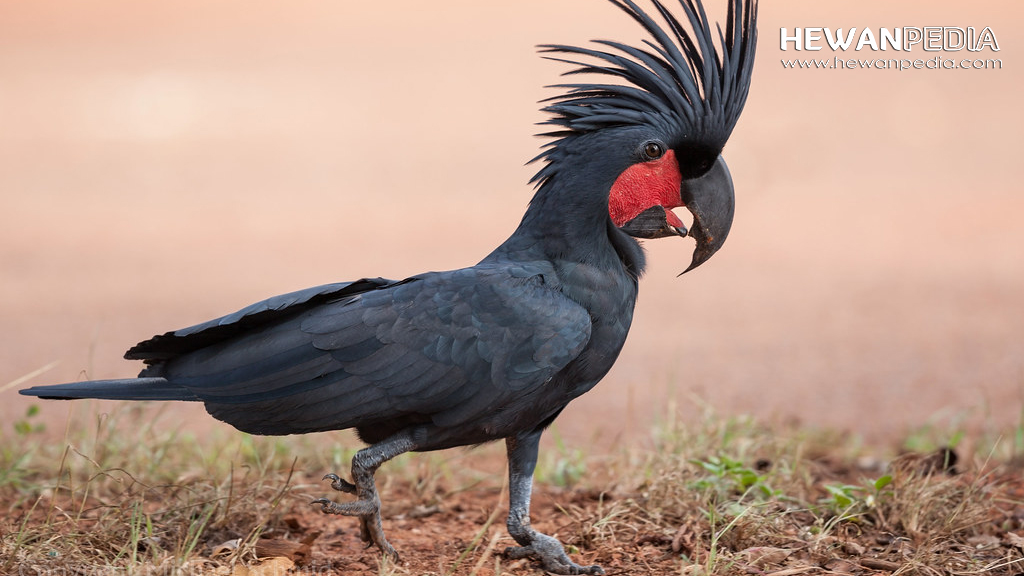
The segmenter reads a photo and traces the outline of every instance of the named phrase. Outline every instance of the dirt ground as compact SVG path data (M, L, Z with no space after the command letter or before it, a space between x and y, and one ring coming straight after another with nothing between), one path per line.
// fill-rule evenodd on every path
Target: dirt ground
M387 6L305 1L271 5L190 0L158 4L108 0L71 4L48 1L0 3L0 395L0 418L9 422L29 405L11 386L130 375L139 368L119 359L124 349L150 335L202 321L280 292L366 276L394 277L473 264L513 230L529 198L539 106L562 67L536 57L533 46L545 42L581 43L595 37L636 41L638 30L611 6L592 0L438 3L392 2ZM929 425L994 432L1019 425L1024 404L1024 199L1020 153L1024 7L1013 0L894 5L880 0L828 2L800 1L762 5L759 58L748 106L724 154L737 186L738 212L729 243L709 264L679 279L693 247L688 239L648 242L650 260L630 341L615 369L598 388L572 405L557 424L566 441L590 448L643 437L670 403L692 416L701 408L844 430L881 443ZM780 58L833 55L779 50L779 28L926 25L991 27L999 41L1002 70L784 70ZM211 426L198 407L181 408L188 425ZM64 410L47 405L44 416L61 423Z
M673 530L637 522L635 518L606 517L617 501L642 498L637 494L609 494L598 491L557 489L549 486L539 489L533 507L533 526L543 533L557 535L568 544L574 561L585 566L598 563L608 574L681 574L680 552L701 566L710 554L708 527L690 517ZM540 573L537 562L528 559L510 560L503 557L503 550L516 544L505 532L502 520L505 509L491 510L500 495L495 489L482 489L455 494L440 507L415 505L416 499L398 488L394 493L400 508L386 524L401 552L397 573L419 574L530 575ZM740 529L721 544L723 556L729 548L737 552L719 563L733 565L719 573L784 575L795 574L887 574L902 567L904 572L951 569L936 562L914 565L922 560L908 540L901 543L885 530L869 527L849 527L811 544L803 540L806 528L795 515L785 521L775 538L744 538ZM259 556L281 554L295 562L298 574L343 574L347 576L372 576L380 573L381 559L375 548L366 549L350 519L329 517L297 503L256 550ZM964 550L961 558L989 562L988 575L1019 574L1020 556L1024 487L1018 477L1001 484L991 493L993 501L1014 498L1018 506L992 505L986 524L1005 527L994 532L1003 536L975 537L976 550ZM250 576L263 576L259 567L283 563L280 555L270 560L246 562ZM699 568L691 566L681 572L699 574Z
M969 573L1014 576L1024 560L1024 489L1019 468L979 477L978 473L899 480L895 493L920 488L937 500L948 499L950 515L936 525L933 511L921 504L892 508L882 503L864 519L833 520L823 526L821 514L782 499L750 504L771 517L771 522L742 515L724 529L710 523L704 510L708 503L695 496L672 509L649 509L653 485L630 489L559 488L543 484L535 491L531 515L535 529L560 539L575 562L601 565L607 574L704 574L702 566L717 574L807 575L956 574ZM116 573L122 568L93 565L116 551L124 554L126 535L103 517L119 514L130 516L142 493L147 493L147 512L154 515L155 536L144 538L133 549L143 563L135 569L151 574L191 574L214 576L277 576L283 574L366 576L381 575L529 575L542 573L536 561L504 558L504 548L515 545L503 527L507 507L504 489L490 481L454 490L442 480L394 481L394 475L381 475L385 533L401 555L397 564L383 559L376 549L363 546L355 519L325 515L308 503L324 486L301 471L289 476L291 491L283 495L277 482L250 514L240 511L253 503L243 482L236 485L234 513L221 520L233 503L220 501L215 522L205 523L201 539L185 565L174 564L173 553L185 527L172 511L185 500L180 495L203 486L144 486L114 469L109 479L130 480L121 484L122 496L92 494L90 504L68 502L65 493L44 495L36 506L4 503L18 526L24 513L56 527L55 533L79 542L93 530L95 550L77 550L61 537L35 538L13 558L14 573L31 575ZM857 480L865 472L839 462L820 460L805 469L816 497L824 497L823 484ZM264 519L262 536L237 556L238 542L247 540L254 515ZM263 516L272 498L282 498L271 514ZM52 510L76 510L76 514L51 514Z

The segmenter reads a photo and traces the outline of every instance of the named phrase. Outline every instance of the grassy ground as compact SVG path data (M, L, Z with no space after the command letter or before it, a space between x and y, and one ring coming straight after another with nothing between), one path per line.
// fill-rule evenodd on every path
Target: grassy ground
M319 479L328 471L344 472L358 442L337 445L338 434L266 439L222 430L200 437L184 432L156 406L103 404L109 415L96 416L96 403L83 402L75 407L63 437L40 426L35 410L0 430L0 574L115 574L268 576L282 574L540 574L529 561L506 561L499 552L512 543L503 530L506 507L501 446L399 457L377 474L385 507L385 529L403 557L397 565L362 547L353 519L321 516L308 502L331 491ZM628 447L606 456L586 456L581 447L564 446L554 433L541 457L533 514L535 527L558 536L580 563L601 563L610 574L925 574L929 575L1016 574L1024 572L1023 431L970 437L953 430L925 430L906 439L913 451L882 456L845 436L804 430L770 429L752 421L708 416L696 422L662 421L646 448ZM43 403L42 409L67 410L67 404Z

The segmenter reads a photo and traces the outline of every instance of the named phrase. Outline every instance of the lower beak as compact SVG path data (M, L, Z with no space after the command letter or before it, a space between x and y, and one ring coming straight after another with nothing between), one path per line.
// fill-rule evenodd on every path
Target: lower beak
M619 228L635 238L653 239L671 236L680 236L684 238L687 234L687 230L680 220L666 208L660 205L655 205L647 209ZM676 222L676 225L669 222L670 218Z
M722 247L729 233L733 219L735 206L734 190L731 176L724 160L720 155L710 170L701 177L683 181L681 185L681 196L683 204L693 215L693 223L687 235L695 239L696 245L690 265L682 274L694 269L706 261Z

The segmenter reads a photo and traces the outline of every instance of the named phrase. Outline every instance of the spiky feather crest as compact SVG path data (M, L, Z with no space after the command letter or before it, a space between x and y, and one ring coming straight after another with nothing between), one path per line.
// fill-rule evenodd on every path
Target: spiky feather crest
M679 0L690 26L689 30L658 0L651 1L665 23L665 28L631 0L609 0L636 20L650 35L641 48L614 41L598 40L593 43L605 48L598 49L561 45L541 45L541 52L566 54L571 56L546 58L578 66L562 75L599 74L618 78L622 83L569 83L552 86L566 92L546 100L543 110L552 116L543 123L561 128L541 135L555 138L535 160L549 161L532 180L539 184L554 174L551 161L556 159L559 146L565 139L614 126L650 124L666 127L683 140L708 149L721 150L731 133L743 108L749 90L756 43L757 0L729 0L726 28L716 24L718 46L715 41L701 0ZM589 62L577 60L573 56L593 60Z

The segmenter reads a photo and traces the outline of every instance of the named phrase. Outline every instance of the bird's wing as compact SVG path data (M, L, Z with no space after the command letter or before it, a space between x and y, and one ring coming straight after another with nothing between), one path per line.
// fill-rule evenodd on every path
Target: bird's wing
M327 284L276 296L253 304L231 314L192 326L159 335L137 344L125 353L125 359L145 360L147 364L161 362L245 333L276 322L284 318L324 303L396 284L396 281L379 278L373 278L348 282Z
M166 364L163 372L170 382L186 387L205 402L213 415L246 431L264 434L284 434L357 427L362 435L375 426L386 432L418 423L450 428L477 421L520 402L531 395L579 354L590 337L590 318L586 310L543 284L543 276L523 274L515 279L505 270L477 267L443 273L433 273L316 306L284 320L176 358Z

